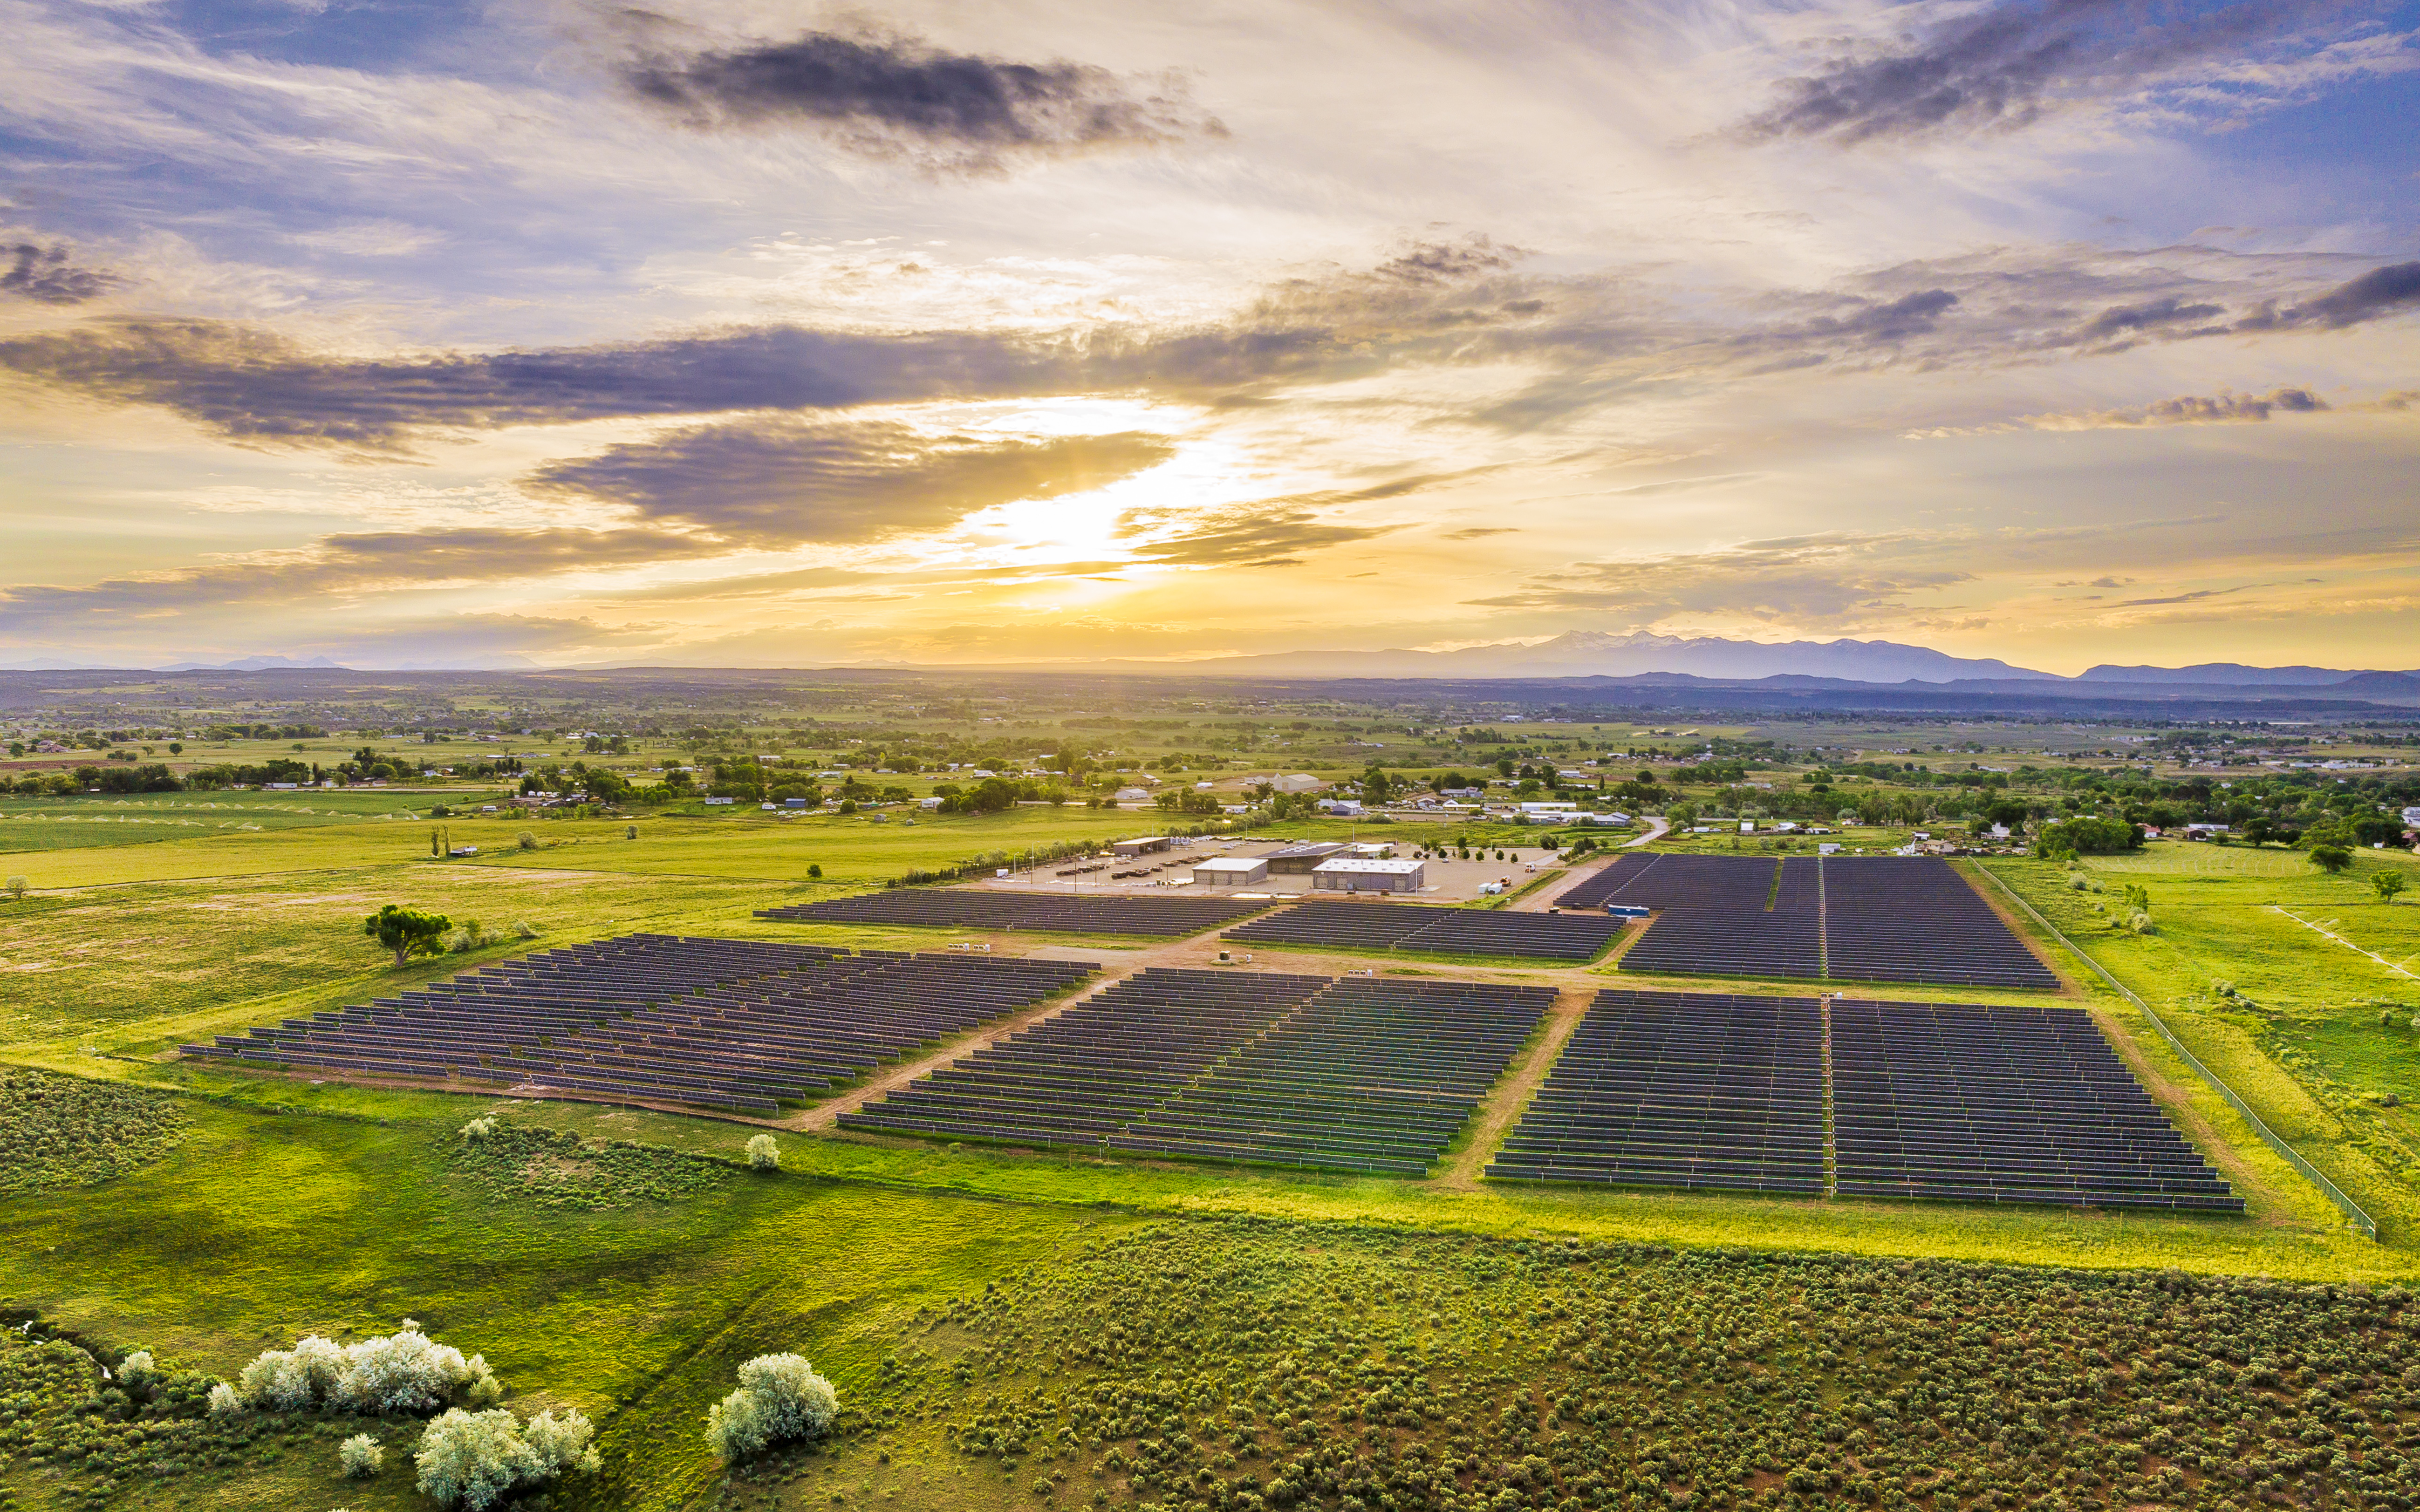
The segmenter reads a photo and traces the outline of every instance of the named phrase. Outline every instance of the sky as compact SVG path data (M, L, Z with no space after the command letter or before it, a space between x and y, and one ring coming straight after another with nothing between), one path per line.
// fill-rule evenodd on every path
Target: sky
M1199 663L1264 653L1534 642L1573 631L1899 641L2068 674L2098 662L2420 667L2420 7L2278 0L1706 0L1304 5L1267 0L596 6L548 0L0 0L0 660L152 665L272 654L368 666Z

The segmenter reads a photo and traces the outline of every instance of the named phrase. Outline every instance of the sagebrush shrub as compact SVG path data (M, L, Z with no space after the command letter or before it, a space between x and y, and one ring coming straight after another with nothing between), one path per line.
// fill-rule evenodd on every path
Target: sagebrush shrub
M747 1140L745 1150L749 1165L755 1170L779 1170L781 1162L777 1141L770 1134L759 1134Z
M816 1373L804 1358L792 1352L755 1357L738 1367L739 1387L708 1412L706 1442L723 1460L737 1460L774 1443L814 1436L828 1427L837 1412L837 1395L830 1381Z
M292 1350L266 1350L241 1370L234 1392L242 1405L256 1410L289 1412L322 1406L369 1413L425 1412L442 1405L463 1387L479 1388L489 1401L502 1394L483 1358L465 1359L458 1350L429 1340L413 1319L406 1319L395 1335L365 1339L342 1348L315 1335L299 1341Z
M379 1442L367 1433L354 1435L343 1441L340 1446L340 1458L343 1473L349 1478L368 1478L377 1475L383 1467L383 1451Z
M492 1409L473 1413L452 1408L430 1423L414 1453L418 1489L442 1505L480 1512L509 1496L573 1471L594 1472L600 1461L590 1443L594 1426L578 1411L542 1413L524 1427L505 1410Z

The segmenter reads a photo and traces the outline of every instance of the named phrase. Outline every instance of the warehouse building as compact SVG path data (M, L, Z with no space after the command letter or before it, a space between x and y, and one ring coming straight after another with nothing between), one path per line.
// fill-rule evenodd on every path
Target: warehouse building
M1345 853L1347 848L1343 843L1307 841L1288 845L1264 856L1271 872L1280 874L1310 874L1323 862Z
M1170 848L1175 842L1171 837L1145 837L1137 839L1115 841L1110 847L1112 854L1121 858L1130 858Z
M1418 860L1386 860L1342 857L1322 862L1311 872L1315 890L1407 893L1419 891L1425 885L1424 863Z
M1251 856L1220 856L1194 863L1191 874L1193 884L1211 887L1242 887L1265 882L1270 874L1266 858Z

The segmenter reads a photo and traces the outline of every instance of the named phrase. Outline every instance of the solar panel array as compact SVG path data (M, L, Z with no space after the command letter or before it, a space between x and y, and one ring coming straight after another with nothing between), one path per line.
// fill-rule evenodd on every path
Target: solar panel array
M1327 978L1151 967L1030 1028L1010 1036L837 1120L844 1128L1050 1144L1095 1145L1140 1117L1316 993Z
M1820 1195L1824 1189L1824 1127L1822 1012L1814 1000L1607 990L1599 993L1527 1112L1487 1169L1491 1178L1739 1190Z
M1949 863L1935 857L1776 857L1670 854L1623 857L1560 894L1558 905L1582 907L1634 903L1657 910L1652 924L1621 961L1622 969L1664 974L1755 976L1794 980L1881 980L2055 989L2058 980Z
M1073 986L1097 968L1089 963L873 951L644 934L539 952L388 998L183 1048L189 1053L345 1074L458 1079L530 1092L674 1103L768 1115L782 1103L808 1101L912 1048L998 1017Z
M1712 974L1820 979L1823 970L1818 862L1810 858L1770 858L1664 856L1609 902L1651 901L1660 913L1624 959L1624 969L1676 974Z
M758 911L758 918L781 920L883 925L934 926L977 930L1023 930L1173 938L1193 933L1242 918L1268 905L1264 903L1230 899L1002 892L963 887L899 888Z
M1650 866L1670 857L1665 853L1652 854L1631 853L1621 856L1608 864L1589 874L1559 895L1555 901L1558 906L1569 908L1595 908L1612 901L1612 896Z
M1600 915L1528 913L1392 903L1335 901L1300 903L1227 932L1223 937L1239 943L1301 945L1350 950L1405 950L1468 955L1528 958L1586 962L1603 952L1623 927L1622 921Z
M2064 1010L1838 1001L1831 1009L1838 1188L1841 1194L1977 1201L2243 1211L2244 1203L2175 1129L2084 1011Z
M1825 1191L1827 1055L1832 1189L1841 1196L2237 1211L2245 1205L2180 1134L2110 1046L2089 1015L2077 1010L1841 1000L1778 998L1608 990L1599 994L1528 1110L1488 1168L1496 1179L1814 1194Z
M1554 988L1452 981L1402 982L1348 977L1327 987L1273 1027L1106 1142L1113 1150L1420 1177L1448 1146L1557 996Z
M838 1120L846 1129L1095 1148L1129 1153L1410 1176L1424 1174L1553 1002L1554 989L1474 982L1403 983L1364 979L1151 968L1032 1028L1003 1040Z
M1929 982L2054 989L2057 979L2011 933L2000 918L1947 861L1932 857L1832 857L1822 861L1829 975L1843 980Z

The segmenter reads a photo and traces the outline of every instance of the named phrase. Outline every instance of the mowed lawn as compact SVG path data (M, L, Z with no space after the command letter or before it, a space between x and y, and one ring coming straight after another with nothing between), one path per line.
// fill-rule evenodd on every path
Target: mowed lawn
M1991 867L2158 1011L2174 1030L2273 1127L2397 1234L2420 1235L2420 1129L2410 1105L2420 1093L2420 984L2298 923L2287 910L2389 957L2420 949L2420 904L2381 903L2367 878L2380 866L2411 869L2411 858L2389 853L2362 852L2352 872L2331 878L2300 853L2154 841L2141 856L2087 858L2084 874L2105 883L2108 893L2075 892L2062 869L2033 862L1993 862ZM2130 882L2149 890L2157 933L2139 936L2108 924L2127 912L2117 889Z
M436 867L545 867L603 872L786 881L805 879L809 865L820 865L829 882L871 887L910 870L953 866L978 855L1081 840L1100 840L1156 833L1156 813L1038 808L985 816L874 820L872 815L809 814L783 820L752 811L729 817L653 816L621 820L545 820L511 813L443 820L386 818L206 832L188 839L67 848L0 856L0 869L24 876L37 890L192 878L211 878L421 862ZM478 846L478 856L442 862L431 857L430 828L441 827L454 846ZM523 831L536 842L535 853L518 846Z
M757 908L796 896L786 889L747 881L636 877L584 872L409 864L127 885L44 894L0 905L0 1044L119 1031L143 1021L226 1009L276 995L326 987L361 999L510 954L604 933L640 931L733 933ZM475 953L420 962L402 974L361 930L363 918L388 902L422 907L506 936L511 942ZM534 942L512 937L520 923L539 932Z

